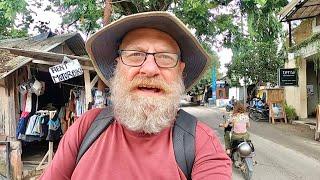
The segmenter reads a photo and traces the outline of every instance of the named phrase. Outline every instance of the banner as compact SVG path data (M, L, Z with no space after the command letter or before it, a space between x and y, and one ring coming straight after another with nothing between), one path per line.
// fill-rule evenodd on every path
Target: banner
M64 57L64 59L62 63L55 66L49 68L49 71L53 81L55 83L61 82L79 76L83 74L83 71L80 64L77 59L73 60L70 59L66 57Z

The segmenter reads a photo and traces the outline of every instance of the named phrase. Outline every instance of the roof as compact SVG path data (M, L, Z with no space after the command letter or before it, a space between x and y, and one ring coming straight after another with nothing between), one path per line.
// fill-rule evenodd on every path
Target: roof
M280 16L280 21L284 22L287 21L299 20L300 19L312 18L317 16L320 15L320 1L318 0L292 0L289 4L282 9L279 14Z
M85 44L82 38L79 33L71 33L53 36L53 34L49 34L45 33L34 37L11 39L0 40L0 47L11 48L21 49L25 50L49 52L53 50L56 47L63 43L66 43L74 54L78 56L86 55ZM0 80L24 65L32 61L34 59L27 57L17 56L12 54L8 51L0 50Z

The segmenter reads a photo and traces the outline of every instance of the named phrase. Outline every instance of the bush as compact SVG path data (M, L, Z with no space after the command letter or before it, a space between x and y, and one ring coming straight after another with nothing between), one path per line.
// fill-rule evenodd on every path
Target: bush
M285 112L288 120L292 120L296 119L297 116L296 111L294 107L286 104L285 107Z

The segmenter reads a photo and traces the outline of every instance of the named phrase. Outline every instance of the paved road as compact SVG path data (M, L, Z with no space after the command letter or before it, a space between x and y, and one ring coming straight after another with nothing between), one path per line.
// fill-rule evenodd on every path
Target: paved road
M285 132L285 128L281 129L278 128L282 126L273 127L266 123L258 122L260 123L252 122L252 126L251 137L256 149L256 155L255 159L258 163L254 168L253 180L320 180L320 163L318 155L320 152L320 143L315 142L306 138L300 138L293 135L290 129L291 134ZM218 127L218 124L222 122L222 117L223 111L218 109L201 107L185 107L184 109L194 115L207 124L216 131L222 143L223 143L223 130ZM238 169L233 169L233 180L243 179Z

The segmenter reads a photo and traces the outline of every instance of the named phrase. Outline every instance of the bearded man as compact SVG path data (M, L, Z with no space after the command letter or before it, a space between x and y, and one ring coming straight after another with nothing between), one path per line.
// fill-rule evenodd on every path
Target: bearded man
M183 23L171 14L163 12L148 12L125 17L106 26L91 37L85 45L98 74L103 81L111 87L111 98L113 106L108 108L108 111L101 109L90 110L77 120L68 130L61 141L53 160L41 177L43 179L111 179L115 180L130 179L182 179L231 179L231 163L214 132L206 125L197 121L189 121L193 116L180 113L179 108L180 97L200 78L210 60L208 56L197 41ZM188 133L181 136L182 140L176 137L175 126L183 131L189 122L194 122L194 133ZM94 134L100 125L92 125L98 121L106 121L110 119L110 123L104 128L88 143L88 134ZM182 161L186 160L189 165L185 166L181 162L182 156ZM177 120L181 121L186 125L177 125ZM83 152L82 144L89 144ZM188 141L184 136L191 137L194 141ZM194 149L182 147L194 145ZM177 143L181 145L179 150Z

